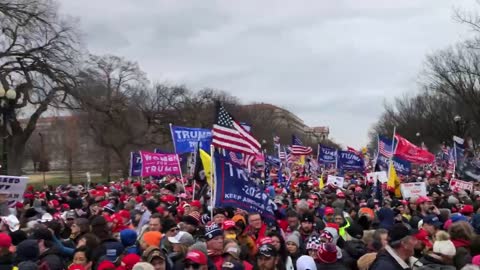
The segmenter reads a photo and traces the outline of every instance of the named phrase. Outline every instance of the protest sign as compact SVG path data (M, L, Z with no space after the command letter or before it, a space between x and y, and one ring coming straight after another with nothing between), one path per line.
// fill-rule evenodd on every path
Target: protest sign
M180 170L178 158L178 154L160 154L148 152L140 151L141 160L142 166L142 170L141 177L155 176L176 175L180 175Z
M318 162L320 164L333 164L337 162L337 149L329 147L323 146L324 145L319 145Z
M264 190L248 177L243 167L236 162L232 162L229 155L224 156L216 152L214 155L215 169L215 179L216 183L215 196L215 207L232 207L242 209L250 213L254 212L271 221L275 221L274 211L276 208L274 201L268 197Z
M450 182L450 189L455 192L461 191L462 190L466 190L473 191L474 186L473 183L474 182L469 182L456 179L452 179Z
M171 126L172 130L172 137L175 148L176 153L178 154L195 152L198 143L200 143L200 147L205 151L210 151L210 146L212 139L212 132L210 129L194 128L175 126Z
M344 171L363 171L364 169L364 161L362 157L360 155L350 151L338 151L338 168Z
M331 175L328 175L326 184L328 185L331 184L336 186L339 187L343 188L344 181L344 177L335 176Z
M414 197L427 196L427 193L426 186L425 182L415 182L413 183L402 183L400 186L401 191L403 198L410 198Z
M411 174L411 163L398 157L394 156L392 160L395 169L398 174L407 175ZM389 158L381 154L379 154L376 161L378 166L380 166L380 169L387 170L388 170Z
M379 171L381 172L377 172L367 173L367 181L372 182L376 184L377 179L378 180L382 183L386 183L388 180L387 173L384 171Z
M24 192L26 188L28 181L28 177L7 176L1 175L0 176L0 194L8 194L8 203L9 205L13 205L16 201L22 202L24 197Z

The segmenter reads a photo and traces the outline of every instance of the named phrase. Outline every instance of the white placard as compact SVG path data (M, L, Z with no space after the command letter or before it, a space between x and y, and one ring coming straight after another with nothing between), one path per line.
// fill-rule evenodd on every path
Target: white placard
M374 185L376 185L377 179L382 183L384 183L388 182L388 180L387 173L384 171L381 171L377 172L367 173L367 180L368 182L372 182L373 180Z
M28 181L28 177L8 176L0 175L0 194L8 194L8 201L9 205L11 205L18 201L22 203L24 198L24 194Z
M328 175L327 181L326 183L327 185L331 184L336 186L339 187L343 188L344 181L344 177L335 176L331 175Z
M473 183L474 182L469 182L456 179L452 179L450 182L450 189L453 191L457 192L463 190L468 190L473 191L474 186Z
M402 183L400 186L401 191L403 198L410 198L414 197L427 196L427 193L426 186L425 182L416 182L414 183Z

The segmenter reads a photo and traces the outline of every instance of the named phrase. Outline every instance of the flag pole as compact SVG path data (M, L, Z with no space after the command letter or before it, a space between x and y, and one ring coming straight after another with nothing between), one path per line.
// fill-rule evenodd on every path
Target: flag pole
M335 168L335 172L338 168L338 149L336 149L336 153Z
M396 131L396 126L394 126L392 140L392 149L393 151L389 158L388 173L388 177L390 174L390 172L393 160L393 157L396 151L395 141Z
M215 194L216 178L215 170L214 153L214 146L210 144L211 167L211 180L212 184L210 188L211 188L211 203L210 201L211 209L211 219L213 222L213 215Z
M174 148L174 152L177 157L177 162L179 169L180 177L181 181L185 194L187 193L185 186L182 170L180 162L180 160L179 156L176 151L176 146L173 132L172 127L172 123L169 123L170 131L172 139L173 146Z
M199 154L198 151L198 142L195 149L195 151L192 157L194 160L194 169L189 171L191 173L193 177L193 181L192 200L195 200L196 183L196 179L194 174L196 166L197 166L197 155ZM193 170L193 174L192 172Z
M319 159L320 145L321 144L318 144L317 147L317 162Z
M455 175L457 163L457 149L455 139L453 136L452 141L453 139L454 155L454 163L453 174L453 178L457 177Z

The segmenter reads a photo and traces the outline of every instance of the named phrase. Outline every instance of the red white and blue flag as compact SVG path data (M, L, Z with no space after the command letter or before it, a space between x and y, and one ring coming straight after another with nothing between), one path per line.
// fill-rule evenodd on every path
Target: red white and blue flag
M292 139L291 154L294 155L310 155L313 151L311 147L303 146L303 144L302 142L299 138L294 135L292 135Z

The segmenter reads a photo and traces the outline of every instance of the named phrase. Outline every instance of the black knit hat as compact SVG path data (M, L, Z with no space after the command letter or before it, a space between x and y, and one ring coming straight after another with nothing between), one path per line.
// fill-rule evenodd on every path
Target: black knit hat
M346 229L346 230L349 235L354 238L358 239L362 239L363 237L363 228L358 225L359 224L353 223Z
M165 219L162 224L162 233L166 233L167 232L171 229L175 227L177 227L177 223L173 220L169 218L170 219Z

